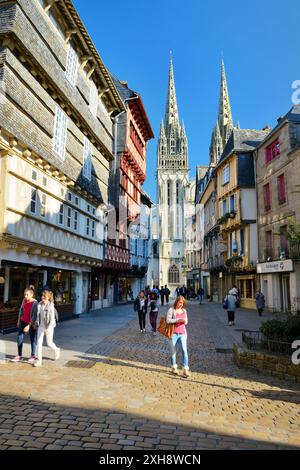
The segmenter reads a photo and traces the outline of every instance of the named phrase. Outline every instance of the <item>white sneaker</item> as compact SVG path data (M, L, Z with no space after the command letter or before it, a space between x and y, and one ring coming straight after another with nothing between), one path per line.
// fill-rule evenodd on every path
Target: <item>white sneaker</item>
M57 348L57 352L55 354L55 360L58 360L60 357L60 352L61 352L60 348Z
M191 374L189 370L190 369L184 368L183 372L183 376L186 377L186 378L191 376Z
M144 328L143 333L146 333L146 330Z
M36 367L41 367L42 365L41 361L37 361L33 363L33 366Z
M177 367L173 366L172 367L172 373L175 375L179 375L179 372Z

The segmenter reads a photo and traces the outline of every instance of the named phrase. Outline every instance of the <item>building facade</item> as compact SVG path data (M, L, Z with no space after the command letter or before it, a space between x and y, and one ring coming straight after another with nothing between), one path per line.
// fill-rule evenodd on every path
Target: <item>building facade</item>
M116 77L112 77L115 86L123 101L126 112L121 113L118 117L114 131L116 146L114 152L115 159L111 174L109 202L108 227L105 244L105 259L103 267L94 271L100 280L102 275L104 286L102 293L102 306L107 306L116 303L124 303L131 299L130 293L133 288L145 275L146 265L136 265L133 249L133 245L130 240L131 226L135 230L141 228L140 221L142 201L146 196L142 196L142 185L146 178L146 163L147 143L154 135L140 95L129 88L126 82L120 81Z
M222 243L226 248L222 254L222 260L224 267L221 272L218 299L224 298L229 289L236 285L240 292L241 306L247 308L255 308L255 295L257 288L256 266L258 257L257 214L257 205L254 160L253 154L256 146L265 138L269 131L264 131L233 129L215 171L217 186L216 198L219 233Z
M16 327L17 311L23 296L23 289L29 284L35 284L38 295L46 284L54 291L56 304L61 318L70 317L90 309L91 273L93 266L100 266L103 261L104 217L103 204L107 203L110 167L113 157L113 116L124 110L124 105L100 57L94 47L73 5L68 1L54 2L19 0L8 2L0 0L0 103L1 127L0 142L0 264L0 330Z
M299 181L300 167L300 106L294 106L286 115L278 120L278 124L261 144L258 149L256 155L257 186L258 196L258 212L259 262L257 269L260 279L260 287L265 296L267 306L272 310L299 313L300 309L300 189ZM292 231L294 225L297 229Z
M188 175L188 143L183 122L179 125L179 120L172 59L170 62L168 94L164 121L161 125L158 143L157 162L157 186L158 192L157 196L159 212L159 272L156 276L159 280L159 286L168 285L172 294L179 285L186 284L185 241L185 229L186 191L189 182Z

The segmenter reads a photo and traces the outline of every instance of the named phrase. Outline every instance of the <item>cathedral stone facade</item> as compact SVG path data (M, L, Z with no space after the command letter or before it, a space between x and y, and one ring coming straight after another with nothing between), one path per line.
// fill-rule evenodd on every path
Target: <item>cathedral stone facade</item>
M157 194L159 218L159 272L155 278L159 280L160 286L167 284L172 292L180 285L186 284L185 259L185 224L186 190L189 183L188 170L188 143L184 123L179 124L179 118L175 87L173 66L171 57L170 65L168 93L164 120L161 124L157 156Z

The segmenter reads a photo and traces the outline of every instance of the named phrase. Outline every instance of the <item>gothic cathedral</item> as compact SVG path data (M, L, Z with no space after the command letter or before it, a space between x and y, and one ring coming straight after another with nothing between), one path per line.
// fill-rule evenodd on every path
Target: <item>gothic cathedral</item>
M174 77L172 57L170 63L168 93L164 120L161 124L157 155L157 186L158 192L157 196L159 220L159 272L157 277L161 286L167 284L173 295L175 288L186 283L185 264L185 220L186 188L189 183L188 170L188 143L183 122L179 125L179 119Z

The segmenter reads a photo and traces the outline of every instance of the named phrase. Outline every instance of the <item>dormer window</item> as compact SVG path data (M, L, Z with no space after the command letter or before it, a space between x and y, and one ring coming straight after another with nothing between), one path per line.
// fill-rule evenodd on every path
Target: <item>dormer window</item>
M279 139L278 139L275 141L265 149L265 163L267 164L269 163L279 155L280 155L280 146Z

